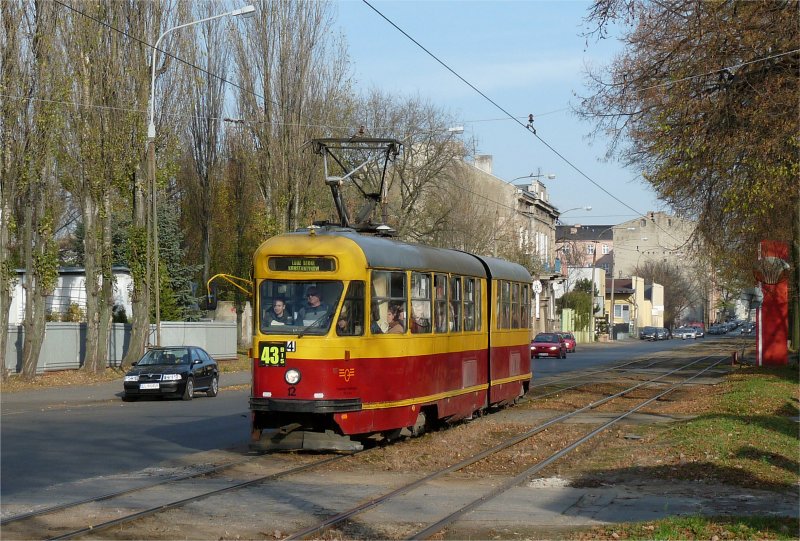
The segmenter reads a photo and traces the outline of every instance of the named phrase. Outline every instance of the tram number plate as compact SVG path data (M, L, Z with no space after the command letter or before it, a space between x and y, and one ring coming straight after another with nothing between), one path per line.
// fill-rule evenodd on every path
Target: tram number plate
M285 366L286 362L286 358L287 344L284 342L261 342L259 345L259 366Z
M140 386L140 390L153 389L159 389L159 383L141 383Z

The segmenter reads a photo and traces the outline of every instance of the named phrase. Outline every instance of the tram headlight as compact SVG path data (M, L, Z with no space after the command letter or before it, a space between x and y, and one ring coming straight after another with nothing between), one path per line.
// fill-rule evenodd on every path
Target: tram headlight
M296 385L300 381L301 377L299 371L295 369L290 369L285 372L284 378L286 382L290 385Z

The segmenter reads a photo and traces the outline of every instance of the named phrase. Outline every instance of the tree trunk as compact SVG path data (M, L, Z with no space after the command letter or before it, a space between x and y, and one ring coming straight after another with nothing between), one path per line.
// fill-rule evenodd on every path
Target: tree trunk
M130 367L143 353L147 343L149 327L149 300L150 296L149 277L149 244L147 232L145 182L146 175L141 175L142 169L138 168L134 177L133 202L133 221L129 236L129 250L128 257L133 277L132 311L131 326L131 340L127 351L122 361L122 368Z
M84 243L84 258L86 305L86 320L85 356L83 369L95 373L98 369L98 349L100 312L99 314L100 266L98 262L100 254L100 248L97 241L98 231L98 211L94 200L90 194L88 187L84 187L84 194L82 198L82 212L85 230ZM83 183L87 183L86 178Z

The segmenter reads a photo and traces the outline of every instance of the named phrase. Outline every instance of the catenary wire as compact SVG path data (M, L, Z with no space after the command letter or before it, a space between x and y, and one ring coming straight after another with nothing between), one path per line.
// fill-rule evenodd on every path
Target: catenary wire
M632 211L638 216L644 217L645 214L631 206L627 203L606 189L593 179L535 132L531 124L526 125L458 73L385 15L371 4L368 0L362 0L362 2L437 62L494 106L505 114L512 120L524 128L550 150L560 158L580 175L603 192L626 208ZM668 235L672 236L669 231L665 230L657 224L655 225Z

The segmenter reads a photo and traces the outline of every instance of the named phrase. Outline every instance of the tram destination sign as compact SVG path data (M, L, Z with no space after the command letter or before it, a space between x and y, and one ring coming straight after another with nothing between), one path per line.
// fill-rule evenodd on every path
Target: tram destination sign
M269 260L269 268L273 271L302 272L311 272L332 271L336 270L335 259L327 257L271 257Z

